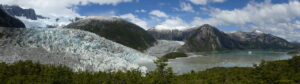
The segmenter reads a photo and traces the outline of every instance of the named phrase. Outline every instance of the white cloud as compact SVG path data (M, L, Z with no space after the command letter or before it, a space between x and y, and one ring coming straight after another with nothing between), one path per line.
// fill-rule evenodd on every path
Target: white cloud
M140 19L131 13L127 13L129 14L120 15L119 17L125 19L127 19L133 23L136 24L141 27L145 29L148 28L147 22L141 19Z
M79 16L79 14L75 12L76 6L79 5L88 5L86 4L93 3L103 5L116 5L120 3L128 2L132 2L134 0L0 0L0 3L3 4L14 5L18 5L22 7L28 8L32 8L36 10L37 13L48 17L70 17Z
M84 15L89 16L116 16L116 11L112 10L108 10L110 11L106 11L92 12L87 12L89 11L85 12L86 14Z
M221 3L226 1L224 0L212 0L212 2L218 2Z
M135 12L140 13L146 13L147 11L143 9L139 10L135 10Z
M181 11L194 12L194 10L192 6L191 5L191 4L183 2L182 3L181 1L180 6Z
M183 30L187 28L189 28L189 23L188 25L185 21L178 17L175 17L168 19L163 22L160 24L154 27L157 29L165 30L174 29Z
M221 3L226 1L224 0L188 0L191 2L198 5L205 5L209 3Z
M241 9L227 10L214 9L211 14L211 18L205 18L196 17L192 23L194 25L211 24L215 26L224 26L229 25L233 26L240 27L245 31L250 31L255 29L259 30L279 36L289 40L290 41L299 41L300 43L300 32L294 30L299 29L300 9L300 2L298 1L290 1L289 3L277 4L272 4L268 1L267 1L263 3L251 3L249 4L245 7Z
M196 26L200 26L204 24L209 24L215 26L219 26L225 24L223 22L214 18L208 18L204 19L200 17L195 17L191 24L191 25Z
M169 16L167 14L159 10L154 10L150 12L150 15L153 15L159 17L163 17L167 18Z

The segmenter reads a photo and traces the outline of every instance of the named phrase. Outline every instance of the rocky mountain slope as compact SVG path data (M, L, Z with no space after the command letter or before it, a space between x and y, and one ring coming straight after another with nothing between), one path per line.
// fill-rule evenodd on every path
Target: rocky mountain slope
M186 44L181 47L181 50L188 52L192 52L209 51L228 50L237 49L293 49L297 48L296 46L282 38L269 34L264 33L259 31L247 32L240 32L240 31L229 33L228 34L221 31L214 27L207 24L197 28L193 34L189 37L187 39Z
M39 18L44 19L47 18L40 15L38 15L36 14L34 9L24 9L18 6L14 5L10 6L12 5L1 5L0 3L0 8L4 10L9 14L13 16L20 16L20 17L22 16L32 20L37 20Z
M291 49L296 47L291 43L287 41L286 40L279 37L275 36L271 34L267 34L257 30L256 30L252 32L243 32L239 31L228 33L228 34L230 37L243 43L244 47L246 47L248 49Z
M10 27L21 28L25 28L25 26L22 21L21 21L10 15L5 11L4 10L0 8L0 27Z
M207 24L202 26L196 28L196 29L193 34L189 37L187 38L186 42L181 48L181 50L188 52L192 52L207 51L214 51L230 49L241 49L242 47L240 44L240 42L233 39L230 36L214 27L211 26Z
M69 67L76 71L110 71L125 70L138 69L144 72L146 71L146 67L139 65L140 63L151 62L156 58L150 57L135 50L114 42L106 39L97 35L96 34L84 31L71 29L62 29L58 28L52 29L46 29L16 28L6 28L0 27L0 62L13 63L20 60L32 60L35 62L39 62L43 64L64 65Z
M119 18L111 17L87 17L87 18L79 20L64 27L65 28L78 29L92 32L106 38L116 42L135 49L142 51L153 45L156 41L154 38L143 29L140 27L132 23Z

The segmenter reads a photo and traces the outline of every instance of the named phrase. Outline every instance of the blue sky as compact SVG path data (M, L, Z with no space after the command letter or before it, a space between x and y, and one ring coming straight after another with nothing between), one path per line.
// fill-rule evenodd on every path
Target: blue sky
M204 24L210 24L225 32L229 32L238 30L243 31L250 31L259 30L268 33L275 34L290 41L300 41L300 32L299 33L300 28L299 13L293 14L296 12L291 9L292 6L296 10L300 10L299 0L140 0L138 1L134 1L127 3L122 3L115 5L107 5L91 4L87 5L77 6L76 12L83 16L120 16L125 19L137 24L146 29L150 28L155 27L163 29L183 29L190 28L196 26L200 26ZM165 17L157 17L150 12L157 10L167 15ZM140 22L144 21L147 24L140 24L132 19L139 19ZM128 15L131 14L134 18L125 18L121 16ZM185 6L188 9L184 9ZM145 10L142 13L141 10ZM201 2L205 1L205 3Z
M96 3L92 3L87 5L82 5L76 6L76 12L83 16L118 16L130 13L134 15L138 18L148 21L148 26L146 27L153 27L159 24L168 18L161 18L160 17L161 21L151 21L152 15L148 13L154 10L158 10L172 17L178 17L184 20L185 22L190 23L192 22L193 18L198 17L206 18L210 18L209 13L209 11L203 9L208 9L217 8L223 10L231 10L244 8L246 5L252 2L258 3L262 3L266 1L264 0L225 0L222 2L217 2L215 3L213 2L202 5L196 4L187 0L138 0L140 1L135 1L128 3L122 3L115 5L109 5L111 4L104 5L100 5ZM181 11L180 10L180 5L181 3L185 3L190 4L195 12ZM240 28L238 27L233 26L229 25L230 26L217 26L222 30L227 31L240 30ZM286 0L272 0L271 3L274 4L278 4L287 3L290 1ZM147 12L137 12L137 10L144 10Z
M197 16L205 18L208 18L209 16L207 11L200 9L203 8L218 8L226 10L230 10L244 7L251 0L230 0L226 1L223 3L211 3L204 5L199 5L193 4L190 2L186 0L140 0L135 2L129 3L121 3L117 5L108 5L90 4L82 6L77 6L76 12L83 16L116 16L131 13L135 15L139 18L146 19L144 20L151 19L151 15L148 13L154 10L159 10L167 14L168 16L179 17L187 22L191 22L193 18ZM177 10L175 10L181 8L179 7L180 3L187 3L191 5L196 12L189 12ZM161 22L156 22L158 23L153 23L148 26L152 27L160 23ZM144 10L147 12L135 12L138 10ZM263 0L258 0L259 3Z
M18 5L24 8L31 8L35 9L38 14L43 15L48 17L59 18L69 18L89 16L96 16L117 17L125 19L140 26L145 29L148 29L154 27L158 29L179 29L179 30L200 26L204 24L209 24L214 26L223 31L228 32L239 30L242 31L251 31L258 30L263 32L268 33L287 39L289 41L296 41L300 42L300 0L0 0L0 3L4 4L13 5Z

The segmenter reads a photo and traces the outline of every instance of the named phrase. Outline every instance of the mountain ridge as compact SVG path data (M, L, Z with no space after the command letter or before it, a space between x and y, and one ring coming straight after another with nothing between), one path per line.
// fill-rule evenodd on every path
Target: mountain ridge
M25 28L25 24L20 20L16 18L15 17L8 14L7 12L0 8L0 27L10 27L21 28Z
M204 25L196 27L181 31L175 30L176 34L172 34L174 30L155 30L155 28L152 28L148 30L147 31L157 39L169 40L173 40L186 41L186 44L181 47L180 50L186 52L190 52L209 51L230 50L235 49L294 49L298 48L297 46L293 44L282 38L275 36L271 34L267 34L257 30L250 32L245 32L239 31L228 33L226 33L217 29L217 28L212 26L208 24L204 24ZM183 33L183 32L185 32L185 37Z
M186 38L190 36L192 31L197 30L194 28L187 29L183 30L175 29L166 30L168 29L160 30L162 29L157 29L154 27L149 29L146 31L150 34L155 38L159 40L171 40L182 41L186 40Z
M196 27L196 30L187 38L186 43L181 47L181 51L182 50L186 52L191 52L208 51L214 51L230 49L241 49L241 46L239 42L235 40L234 40L229 36L225 33L219 30L218 29L207 24L204 25L199 27Z
M70 25L65 26L64 28L78 29L88 31L95 33L100 36L104 37L111 40L124 45L141 51L145 50L154 44L156 41L150 34L140 27L132 23L119 18L113 17L99 17L93 16L95 17L90 17L83 19L77 21L69 24Z
M24 9L19 6L15 5L1 5L0 3L0 8L2 8L4 10L9 14L13 16L26 17L28 19L34 20L41 19L45 19L46 17L39 15L36 14L35 10L30 8L28 9Z

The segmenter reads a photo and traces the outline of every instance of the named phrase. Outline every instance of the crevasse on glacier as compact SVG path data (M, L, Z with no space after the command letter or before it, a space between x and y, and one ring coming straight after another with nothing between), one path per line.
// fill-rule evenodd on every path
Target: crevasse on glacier
M72 68L76 71L82 70L86 71L110 71L138 69L145 72L147 68L143 66L137 64L147 62L152 62L155 58L141 53L137 51L117 43L111 41L92 33L84 31L79 30L65 29L58 29L60 28L52 29L29 29L31 28L23 29L0 28L1 37L0 42L0 61L12 63L19 60L30 60L37 61L43 64L62 64Z

